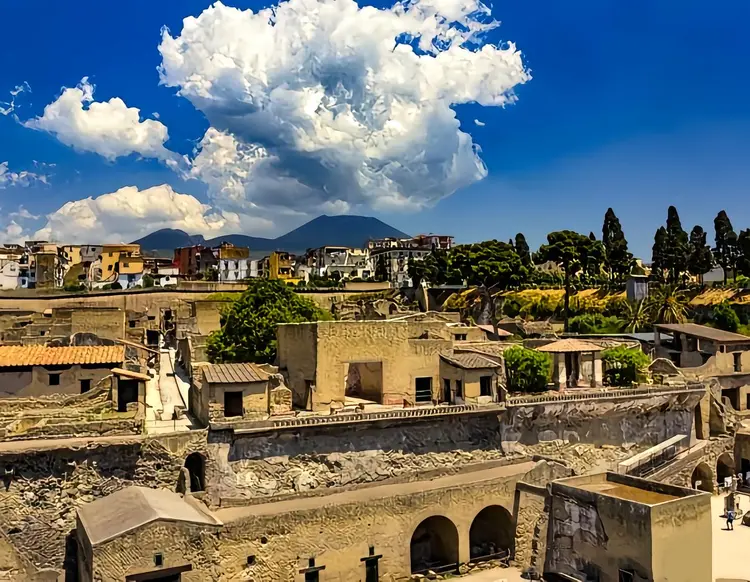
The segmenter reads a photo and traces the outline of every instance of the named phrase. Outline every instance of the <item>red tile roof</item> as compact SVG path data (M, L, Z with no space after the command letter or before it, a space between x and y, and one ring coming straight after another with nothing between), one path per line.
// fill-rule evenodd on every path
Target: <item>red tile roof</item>
M0 368L7 367L48 366L63 365L90 364L122 364L125 358L124 353L125 349L123 345L113 346L78 346L58 347L36 346L0 346Z

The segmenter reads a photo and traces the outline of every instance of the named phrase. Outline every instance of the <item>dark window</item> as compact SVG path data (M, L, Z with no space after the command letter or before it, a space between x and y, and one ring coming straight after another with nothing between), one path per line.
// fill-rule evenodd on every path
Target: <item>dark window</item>
M459 397L463 398L463 384L462 380L456 380L456 397Z
M451 401L451 383L450 379L444 379L444 386L443 401L446 402L450 403Z
M430 377L415 378L415 399L417 403L428 403L432 401L432 378Z
M122 265L122 266L127 268L128 266L129 268L129 263L125 262Z
M492 396L492 376L481 376L480 379L480 396Z
M619 569L618 582L634 582L634 570L629 570Z
M81 394L85 393L89 391L91 387L91 380L89 379L82 379L81 381L80 379L80 384Z
M108 265L108 270L111 271L113 270L113 265L109 264L111 265Z
M120 378L118 381L118 412L127 412L127 407L129 403L138 402L139 388L139 382L136 380L127 380Z
M243 412L242 391L224 392L224 417L230 417L243 416Z
M163 566L163 555L160 553L156 553L154 556L154 562L155 566L159 567Z
M130 320L129 323L129 327L131 328L135 328L136 326L136 321L132 320Z
M734 354L733 352L734 364L734 371L737 372L741 372L742 370L742 352L735 352Z
M467 338L467 334L456 334L455 339L458 341L465 341Z
M49 385L52 386L56 386L60 384L60 374L58 373L50 373L49 376Z

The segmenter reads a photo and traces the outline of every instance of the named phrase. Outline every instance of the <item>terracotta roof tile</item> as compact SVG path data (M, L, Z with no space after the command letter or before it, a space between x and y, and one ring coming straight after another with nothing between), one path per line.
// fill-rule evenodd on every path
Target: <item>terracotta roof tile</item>
M232 363L230 364L214 364L203 368L204 376L207 382L212 383L237 383L264 382L270 375L254 364L250 363Z
M0 346L0 367L20 367L88 364L121 364L124 360L124 345L114 346L78 346L58 347L36 346Z
M557 353L586 352L595 352L602 351L602 347L592 342L578 339L566 338L561 340L555 341L535 349L542 352Z
M474 352L454 352L453 354L447 355L442 355L443 360L452 365L465 369L484 369L501 367L502 363L488 355L485 355Z

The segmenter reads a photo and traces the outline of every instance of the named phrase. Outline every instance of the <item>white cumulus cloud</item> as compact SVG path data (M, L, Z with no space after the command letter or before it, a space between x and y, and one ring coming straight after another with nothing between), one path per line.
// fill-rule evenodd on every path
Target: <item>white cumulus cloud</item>
M8 162L0 162L0 190L10 186L28 186L36 182L40 182L46 184L48 183L46 175L25 171L15 172L10 170L9 167Z
M187 17L177 37L164 29L159 49L162 56L161 83L174 87L207 117L211 126L202 140L191 169L191 176L207 182L212 200L223 208L271 216L280 212L350 211L361 207L387 210L422 208L486 176L487 170L470 135L460 130L453 106L473 102L486 106L502 106L514 102L514 87L531 79L514 44L487 44L484 35L498 25L480 0L417 0L400 2L388 10L359 6L352 0L291 0L257 12L215 4L197 17Z
M207 236L217 236L239 231L244 227L243 217L233 213L215 210L192 196L175 192L169 185L165 184L141 190L134 186L125 187L110 193L69 202L46 216L46 224L34 234L33 238L74 243L130 242L159 229L166 228L180 229L192 234L203 234Z
M17 86L12 90L10 92L10 101L4 101L0 102L0 115L6 116L14 113L17 108L16 99L18 95L24 92L31 92L31 88L27 82L23 82L22 84Z
M104 102L94 102L94 87L85 76L77 87L64 89L58 99L46 106L42 116L26 121L24 125L31 128L47 132L56 136L59 141L80 151L96 153L109 160L113 160L119 157L135 154L148 158L155 158L167 162L175 162L178 156L165 148L164 144L168 139L168 128L159 121L149 119L141 120L139 109L127 106L122 99L116 97Z

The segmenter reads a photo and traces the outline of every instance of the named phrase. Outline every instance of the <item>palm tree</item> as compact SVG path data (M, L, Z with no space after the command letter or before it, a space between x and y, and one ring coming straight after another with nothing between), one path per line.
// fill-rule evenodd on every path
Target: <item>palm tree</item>
M645 300L640 300L635 303L628 302L620 319L620 324L623 332L628 333L635 333L642 330L647 327L652 320L649 311L649 306Z
M648 299L648 310L654 323L668 324L683 323L687 320L687 312L688 302L686 296L680 291L676 285L663 285L656 289Z

